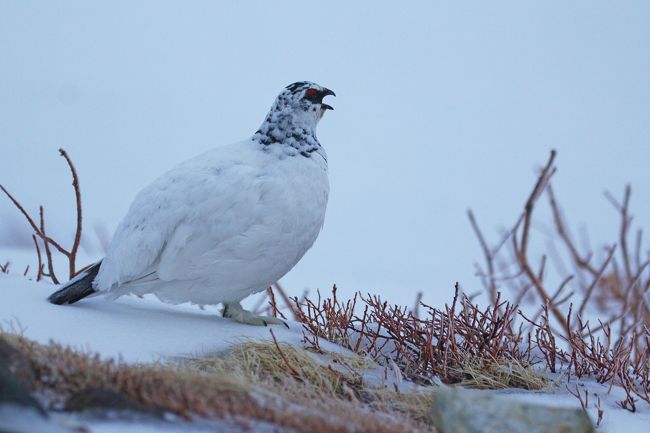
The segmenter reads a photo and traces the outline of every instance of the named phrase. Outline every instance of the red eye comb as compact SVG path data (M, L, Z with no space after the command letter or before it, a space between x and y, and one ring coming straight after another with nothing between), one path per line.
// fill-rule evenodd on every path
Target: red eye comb
M306 91L306 95L315 95L317 92L317 90L312 88L311 88Z

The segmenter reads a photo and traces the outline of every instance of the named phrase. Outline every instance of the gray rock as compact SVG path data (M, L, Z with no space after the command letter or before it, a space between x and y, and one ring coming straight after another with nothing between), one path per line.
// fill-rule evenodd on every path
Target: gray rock
M552 407L520 401L504 396L493 395L483 391L479 391L442 386L434 392L433 416L434 424L441 433L595 433L594 426L585 412L579 408L568 408Z
M31 393L35 385L35 377L32 364L28 357L10 344L0 336L0 433L28 433L37 431L56 431L50 429L44 430L40 427L47 425L47 414L37 400L32 397Z
M6 404L10 404L32 408L38 412L45 416L45 411L37 401L31 396L29 391L23 384L19 382L9 370L0 366L0 407Z
M31 362L24 354L0 337L0 406L10 405L20 407L29 408L44 417L46 413L41 406L31 395L31 391L34 389L35 379Z
M98 413L109 411L140 413L152 416L162 416L163 412L156 408L145 406L116 391L98 388L87 388L73 394L66 400L65 407L66 411L80 412L87 411Z
M8 342L4 338L0 336L0 369L5 369L12 374L15 379L31 391L33 391L35 386L35 377L33 365L28 356L23 353Z

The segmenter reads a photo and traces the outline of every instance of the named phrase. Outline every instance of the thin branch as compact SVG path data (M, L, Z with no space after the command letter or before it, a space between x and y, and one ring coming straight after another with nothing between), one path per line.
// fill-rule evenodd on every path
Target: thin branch
M616 250L616 245L613 245L609 250L609 252L605 260L601 266L596 272L593 280L591 284L586 291L577 313L579 317L583 317L583 312L591 297L592 293L594 289L601 279L606 269L613 257Z
M44 247L47 260L48 270L48 275L52 280L53 284L60 284L54 272L54 265L50 248L49 247L49 243L46 241L44 241ZM46 240L47 237L45 233L44 212L43 206L39 206L40 226L40 232L43 236Z
M280 296L285 304L289 309L291 311L293 318L294 322L298 320L298 315L295 310L293 304L290 299L282 285L281 285L279 281L278 281L274 284Z
M561 212L557 204L553 190L552 185L548 184L547 191L556 229L560 238L569 251L574 262L581 268L585 269L594 276L597 276L597 271L589 264L588 260L582 258L572 240L564 224L564 220L562 217Z
M629 281L633 278L633 274L627 244L627 236L631 219L629 215L629 204L631 193L631 188L629 184L625 188L623 202L619 203L609 191L605 191L604 195L621 215L621 223L619 233L619 242L621 246L621 251L623 258L623 264L626 275Z
M522 255L525 256L527 251L529 231L533 208L536 201L547 185L550 179L555 172L556 171L553 165L556 155L556 151L552 150L548 161L546 165L543 169L534 187L532 192L526 201L523 222L522 238L519 249Z
M76 212L76 226L74 242L68 256L69 260L69 278L73 278L76 274L75 269L75 264L77 252L80 244L82 232L82 210L81 195L78 176L75 168L65 149L60 148L59 151L60 155L64 157L70 169L73 180L72 184L75 192Z
M497 296L497 291L495 279L494 264L493 255L488 246L471 209L468 209L467 214L468 218L477 238L478 238L487 266L488 290L491 302L494 304Z
M37 282L41 280L43 276L43 269L42 258L40 248L37 240L36 235L32 235L33 242L36 250L38 262L38 268L36 279Z
M631 193L631 189L630 185L626 185L623 202L621 209L621 219L620 238L621 250L623 257L623 262L628 279L632 281L633 273L631 265L627 243L627 236L631 219L629 215L629 204Z
M419 291L416 296L416 298L412 312L412 314L415 318L419 318L419 313L420 307L421 301L422 303L423 293Z
M300 379L300 375L295 369L289 362L281 348L272 329L269 328L274 344L279 354L283 360L285 364L290 371L295 377L296 379Z
M543 304L549 305L550 310L556 319L564 329L567 329L568 324L566 319L556 306L551 305L551 298L548 294L539 278L532 269L528 261L527 255L527 251L530 228L530 224L535 203L548 184L550 179L555 172L555 168L553 164L556 154L555 150L552 150L548 161L542 170L532 191L526 202L523 221L522 234L521 242L517 242L517 238L516 233L513 233L513 248L519 265L532 284L541 298Z

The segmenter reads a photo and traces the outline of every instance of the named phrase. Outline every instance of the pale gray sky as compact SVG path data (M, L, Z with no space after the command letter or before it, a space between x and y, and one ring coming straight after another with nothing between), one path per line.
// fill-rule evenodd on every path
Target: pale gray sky
M634 185L633 209L646 231L650 230L650 7L648 1L446 2L306 2L18 1L0 0L0 178L33 212L41 202L48 209L51 230L70 235L73 223L73 204L67 170L56 149L64 146L76 162L81 179L88 227L101 222L112 231L138 190L171 166L214 145L246 138L257 129L278 91L293 81L311 79L336 91L335 111L326 115L319 128L319 139L329 153L332 193L325 227L316 245L284 282L296 294L306 287L327 287L336 282L343 291L363 290L382 293L393 301L410 303L419 289L432 301L448 300L455 280L477 289L472 263L481 255L464 213L471 206L488 234L515 219L534 179L534 168L545 161L552 147L559 151L556 191L573 223L586 225L595 244L616 236L615 213L601 195L605 188L619 195L627 181ZM0 216L7 226L17 216L6 200L0 200Z

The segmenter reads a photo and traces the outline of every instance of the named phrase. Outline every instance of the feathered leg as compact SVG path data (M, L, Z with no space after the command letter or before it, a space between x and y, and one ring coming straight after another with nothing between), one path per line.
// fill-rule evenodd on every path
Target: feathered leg
M288 329L289 327L283 320L273 317L257 316L244 309L238 301L233 303L224 303L223 317L232 319L238 322L251 325L262 326L267 326L270 324L285 325Z

